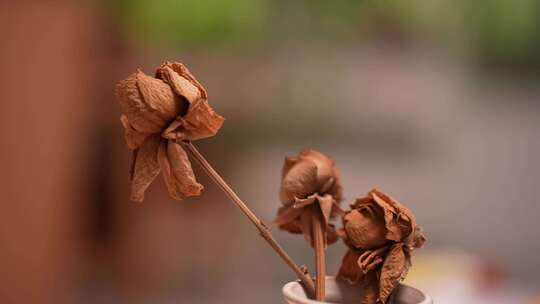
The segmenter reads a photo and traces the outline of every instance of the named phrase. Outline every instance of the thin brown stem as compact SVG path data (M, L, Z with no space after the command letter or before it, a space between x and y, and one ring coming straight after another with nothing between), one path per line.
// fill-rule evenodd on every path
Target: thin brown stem
M317 301L324 301L325 297L325 273L326 269L325 254L325 240L324 229L325 229L322 218L322 214L319 207L315 204L313 207L311 214L312 214L312 231L315 255L316 264L316 268L315 297Z
M293 270L299 279L300 279L309 295L313 296L315 292L314 282L308 272L303 267L299 267L275 239L268 228L249 208L228 185L218 173L213 168L204 157L191 142L181 142L191 156L197 161L208 175L225 193L231 200L249 219L256 227L259 230L260 234L289 267Z

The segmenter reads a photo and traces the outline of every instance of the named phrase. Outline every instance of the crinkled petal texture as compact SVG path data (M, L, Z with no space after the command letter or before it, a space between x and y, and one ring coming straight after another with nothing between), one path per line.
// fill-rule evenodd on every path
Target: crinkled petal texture
M196 140L213 136L218 132L224 122L224 118L216 113L208 104L206 91L185 66L180 63L164 63L157 69L156 76L169 84L175 93L182 97L190 104L186 114L176 118L176 119L163 133L164 138L176 140Z
M136 201L142 201L144 197L144 192L161 170L166 185L171 197L179 200L184 196L199 195L203 188L196 180L187 155L178 141L190 141L210 137L216 134L223 124L224 118L215 113L208 103L207 94L204 88L183 64L166 62L159 67L154 78L138 71L118 83L116 93L124 114L120 118L125 131L125 139L129 148L135 151L135 156L132 177L132 193L131 198Z
M192 169L191 164L185 151L180 144L170 141L162 141L159 148L158 155L159 163L162 170L164 180L170 194L174 199L181 200L182 196L199 196L204 187L197 182Z
M338 204L342 198L342 191L340 178L334 162L329 157L318 151L311 149L304 149L296 157L286 157L282 171L282 180L280 192L280 199L283 205L278 211L278 215L274 221L280 229L295 233L302 233L307 241L313 246L312 229L313 212L319 209L326 228L324 232L327 245L337 241L336 229L328 222L340 210Z

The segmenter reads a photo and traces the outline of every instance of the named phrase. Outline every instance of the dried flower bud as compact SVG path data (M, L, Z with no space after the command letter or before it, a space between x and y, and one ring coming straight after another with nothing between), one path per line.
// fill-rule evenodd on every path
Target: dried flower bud
M213 111L208 103L206 91L182 63L167 63L162 64L157 70L155 78L138 71L118 83L116 93L124 113L121 117L121 122L125 129L125 137L128 147L133 150L135 156L132 177L132 200L142 201L146 189L161 171L171 197L179 200L183 196L199 195L203 187L196 180L192 170L191 165L183 148L176 142L186 140L191 141L215 135L223 123L224 119Z
M280 192L280 198L283 205L278 211L278 215L274 221L278 225L280 229L288 231L292 233L302 233L308 242L313 245L311 226L312 215L311 212L313 204L317 205L323 216L324 224L326 228L326 238L328 243L333 243L337 238L335 229L329 223L330 218L334 216L340 210L337 204L342 200L342 191L340 178L334 162L327 156L317 150L307 149L300 152L298 156L294 157L286 157L282 172L282 180Z
M319 151L311 149L304 149L297 157L287 157L284 164L282 172L282 181L280 193L280 199L284 205L289 205L294 203L298 199L305 199L310 195L317 193L321 195L329 194L337 201L341 201L342 197L342 188L339 174L333 160Z

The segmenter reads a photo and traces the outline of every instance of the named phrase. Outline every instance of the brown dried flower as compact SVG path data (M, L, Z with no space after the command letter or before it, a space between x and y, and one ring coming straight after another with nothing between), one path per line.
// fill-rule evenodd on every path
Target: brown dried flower
M131 174L132 185L131 192L131 199L135 201L143 201L145 191L161 171L169 193L174 199L180 200L184 196L190 196L199 195L203 188L196 180L186 153L178 142L195 140L214 136L223 124L224 118L214 112L208 103L206 91L183 64L166 62L157 69L155 77L148 76L139 70L118 83L116 93L124 113L120 118L125 130L125 139L129 148L134 151L134 161Z
M326 238L329 244L337 241L337 236L333 225L329 224L329 220L337 214L340 210L338 204L342 199L342 190L340 177L335 165L334 161L324 154L316 150L310 149L305 149L300 152L298 156L294 157L286 157L282 172L282 180L280 192L280 199L283 205L278 211L278 215L274 221L281 229L294 233L303 234L307 241L313 245L311 228L312 210L311 206L316 203L321 211L326 229Z
M391 293L400 281L404 279L410 266L411 253L414 249L419 248L424 244L425 238L421 228L416 226L415 215L401 204L379 190L371 190L366 197L357 199L351 206L351 210L346 213L343 217L344 228L338 232L340 236L348 246L349 250L344 256L338 277L352 285L358 285L362 290L363 298L361 303L386 303Z

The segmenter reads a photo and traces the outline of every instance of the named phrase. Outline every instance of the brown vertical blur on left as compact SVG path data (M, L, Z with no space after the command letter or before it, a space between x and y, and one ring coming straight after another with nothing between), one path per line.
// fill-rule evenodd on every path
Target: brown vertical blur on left
M97 191L84 186L89 179L93 179L101 164L88 162L108 153L106 146L96 146L97 138L107 133L104 129L117 116L102 108L113 96L103 96L103 92L111 92L116 75L107 72L111 64L123 49L115 44L110 30L95 9L80 1L18 1L0 1L0 24L2 31L0 47L0 137L2 141L0 152L0 303L64 303L78 262L82 258L82 247L87 245L84 231L93 225L81 214L92 211L90 200L106 202L106 190Z

